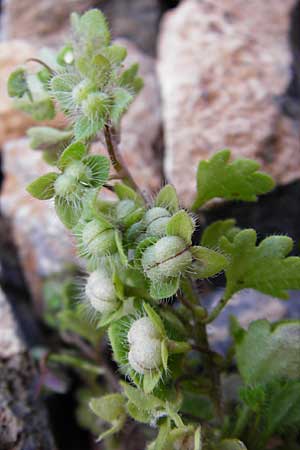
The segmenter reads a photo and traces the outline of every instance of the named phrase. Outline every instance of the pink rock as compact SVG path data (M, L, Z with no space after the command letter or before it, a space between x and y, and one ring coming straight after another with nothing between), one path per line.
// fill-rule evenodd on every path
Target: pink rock
M195 190L195 175L198 161L212 156L214 152L223 148L231 148L234 155L258 159L264 170L272 174L278 183L287 183L300 177L299 126L281 114L274 97L283 93L289 80L290 57L287 40L290 10L295 0L263 2L259 0L248 2L241 0L185 0L178 7L167 14L162 24L159 46L159 75L162 93L164 130L166 149L164 166L167 179L175 185L185 206L191 203Z
M53 201L42 201L32 198L26 190L26 186L37 177L49 171L49 166L42 161L40 153L30 149L27 138L7 142L3 148L3 157L5 178L0 203L0 208L3 213L11 222L13 234L19 253L20 261L32 295L41 312L42 296L42 285L43 279L63 269L65 264L74 261L74 246L68 233L57 217L54 208Z

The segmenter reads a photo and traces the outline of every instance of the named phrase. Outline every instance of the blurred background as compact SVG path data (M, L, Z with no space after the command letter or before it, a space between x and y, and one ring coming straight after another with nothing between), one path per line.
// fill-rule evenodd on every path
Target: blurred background
M240 227L256 227L260 239L272 233L288 234L295 239L295 253L298 253L300 233L300 139L299 132L300 104L300 2L295 0L249 0L76 0L1 0L0 84L0 438L3 449L30 450L54 449L53 434L60 450L100 448L89 442L86 432L77 426L74 415L75 401L72 395L54 395L41 405L38 413L32 409L36 394L36 372L28 355L29 349L45 345L45 332L40 320L43 308L43 281L75 261L72 240L56 217L51 205L31 198L25 191L26 185L48 169L39 152L30 150L26 130L34 124L28 116L15 110L6 93L6 84L9 73L30 58L39 56L43 47L58 48L68 36L70 12L83 12L92 7L100 8L108 18L114 38L122 41L128 49L129 60L138 61L146 86L123 120L121 136L121 151L139 185L148 192L155 192L166 182L173 183L177 189L183 206L188 206L193 198L195 187L195 174L198 161L209 157L219 149L230 148L233 154L256 159L276 180L278 188L255 204L216 204L204 213L207 222L226 217L235 217ZM255 317L267 317L272 320L299 314L300 295L296 292L290 304L248 292L234 302L232 309L245 324ZM226 315L210 333L217 347L224 340ZM207 301L213 304L216 293L222 286L222 279L216 279L208 288ZM50 125L63 126L65 119L60 115Z

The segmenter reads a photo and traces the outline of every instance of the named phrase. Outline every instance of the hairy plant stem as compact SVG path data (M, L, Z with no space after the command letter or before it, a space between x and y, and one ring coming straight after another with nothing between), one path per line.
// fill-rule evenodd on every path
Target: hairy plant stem
M104 127L104 134L107 150L112 164L117 173L119 178L123 180L125 184L126 184L132 188L144 199L145 203L147 203L147 200L144 195L141 191L127 168L122 160L122 158L118 151L117 144L114 142L111 130L113 129L110 125L106 124Z
M211 350L208 339L206 325L203 321L203 312L204 308L200 307L201 314L198 313L199 301L198 297L194 292L194 288L191 280L187 280L183 286L183 290L189 297L188 301L184 295L179 297L185 307L189 308L193 313L193 318L195 322L195 334L196 346L201 353L203 353L203 359L204 369L212 382L212 387L209 393L214 406L216 416L221 423L223 420L223 412L222 397L220 375L219 368L215 360L215 353Z

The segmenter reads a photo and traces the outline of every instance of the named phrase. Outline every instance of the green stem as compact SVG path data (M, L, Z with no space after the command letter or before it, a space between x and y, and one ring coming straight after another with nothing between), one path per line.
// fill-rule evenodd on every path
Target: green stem
M249 417L251 413L251 411L248 406L244 405L239 416L237 420L232 434L234 438L240 438L249 420Z
M190 309L193 313L193 317L195 321L195 335L196 345L203 355L203 360L204 368L212 382L212 387L210 390L210 396L214 405L215 413L221 423L223 419L223 411L221 385L219 368L215 361L215 353L211 350L208 339L206 325L203 321L203 316L207 315L205 308L199 305L199 300L193 289L192 281L187 279L183 281L182 286L183 291L188 294L188 299L183 295L178 296L179 299L185 307Z
M114 144L110 126L105 124L104 129L104 135L108 153L112 164L118 175L123 181L137 192L139 193L141 197L145 200L145 203L147 203L147 200L139 188L122 160L121 156L118 151L117 146Z
M212 322L218 317L221 312L225 307L229 301L231 297L222 297L218 304L217 305L211 312L208 316L209 317L204 318L202 322L204 324L208 324Z

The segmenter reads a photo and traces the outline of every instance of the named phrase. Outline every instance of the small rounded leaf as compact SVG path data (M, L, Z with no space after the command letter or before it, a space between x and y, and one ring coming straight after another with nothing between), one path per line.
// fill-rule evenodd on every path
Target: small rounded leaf
M54 196L55 192L54 189L54 183L58 176L58 174L54 172L50 172L50 173L44 175L35 180L30 184L27 187L27 191L34 197L41 200L46 200L50 199Z

